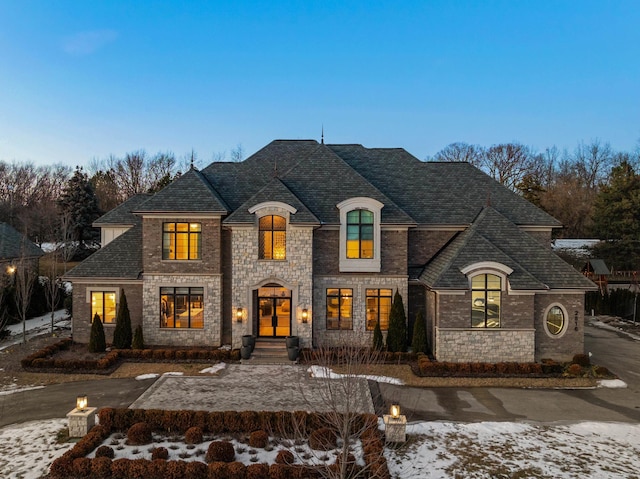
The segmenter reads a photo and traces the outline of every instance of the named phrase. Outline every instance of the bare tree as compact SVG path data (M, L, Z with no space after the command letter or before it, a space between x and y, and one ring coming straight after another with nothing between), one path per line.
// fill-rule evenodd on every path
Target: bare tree
M485 151L482 166L487 173L499 182L514 191L517 189L517 185L522 182L525 176L534 170L535 165L529 148L519 143L508 143L504 144L493 145Z
M26 234L21 245L21 254L15 265L14 279L15 283L14 297L19 316L22 322L23 328L23 335L22 342L26 344L26 321L33 288L37 276L37 264L38 258L34 259L27 256L26 251Z
M60 273L59 268L60 255L64 252L64 249L60 248L60 244L57 244L55 249L48 254L48 270L44 278L44 289L48 307L51 314L51 321L50 323L51 331L52 335L54 331L54 320L55 312L61 297L61 285L59 273Z
M577 174L588 188L595 189L606 179L611 169L613 161L613 152L609 143L601 143L597 138L587 145L583 142L579 143L574 152L574 161Z
M447 162L467 162L474 166L481 166L484 154L484 150L481 146L468 144L463 142L457 142L449 145L435 155L433 159L436 161Z

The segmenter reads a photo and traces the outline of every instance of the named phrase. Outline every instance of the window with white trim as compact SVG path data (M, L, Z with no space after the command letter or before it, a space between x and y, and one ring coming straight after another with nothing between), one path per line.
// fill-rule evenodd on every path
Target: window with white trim
M558 304L553 304L546 311L544 319L544 327L546 332L553 337L559 337L563 335L567 328L568 321L567 314L563 307Z
M471 298L472 302L471 317L472 328L499 328L500 324L501 302L502 278L494 274L479 274L471 278Z
M385 206L374 198L356 197L345 200L336 205L340 212L340 223L339 268L340 272L380 272L381 262L381 235L380 228L381 209Z

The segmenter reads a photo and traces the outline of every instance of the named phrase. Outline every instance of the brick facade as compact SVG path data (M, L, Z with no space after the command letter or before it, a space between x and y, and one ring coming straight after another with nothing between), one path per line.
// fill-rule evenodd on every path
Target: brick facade
M536 294L535 301L535 317L536 339L535 357L537 361L546 358L551 358L562 361L572 360L573 355L584 352L584 293L566 294ZM545 327L545 314L552 305L558 305L565 309L567 323L565 332L555 336L548 333Z

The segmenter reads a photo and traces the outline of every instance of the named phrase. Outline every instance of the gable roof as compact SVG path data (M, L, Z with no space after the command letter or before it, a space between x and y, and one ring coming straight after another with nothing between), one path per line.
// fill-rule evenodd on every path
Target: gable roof
M610 271L606 265L605 261L601 259L589 259L585 265L582 269L582 272L591 270L594 274L599 275L611 275ZM590 264L591 268L588 268Z
M0 260L5 260L19 258L23 255L28 258L40 257L44 255L42 249L28 239L9 224L2 222L0 224Z
M142 226L138 224L113 240L90 256L64 275L66 279L89 278L132 279L139 279L142 272Z
M112 225L135 225L141 222L141 217L132 213L132 212L138 209L138 207L153 196L150 194L138 194L128 199L124 202L103 215L94 221L93 226L96 227L100 227Z
M209 213L226 214L230 209L202 173L192 168L140 205L135 212L140 213Z
M441 249L425 267L419 279L434 289L468 289L468 278L460 271L466 267L478 262L493 261L509 266L513 271L509 276L509 286L514 290L583 289L594 289L595 285L534 238L523 231L492 207L485 207L468 229L460 233Z

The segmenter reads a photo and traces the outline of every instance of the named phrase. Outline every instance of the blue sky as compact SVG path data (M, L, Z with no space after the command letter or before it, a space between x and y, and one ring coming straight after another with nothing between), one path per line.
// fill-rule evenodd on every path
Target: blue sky
M360 143L369 147L403 147L421 159L456 141L488 145L516 140L539 150L553 145L569 149L597 138L620 150L634 150L640 138L640 1L334 1L231 1L153 2L0 0L0 160L87 165L91 159L143 149L149 152L170 151L181 157L193 148L204 165L218 152L229 151L240 143L247 156L274 139L319 139L323 124L327 143Z

